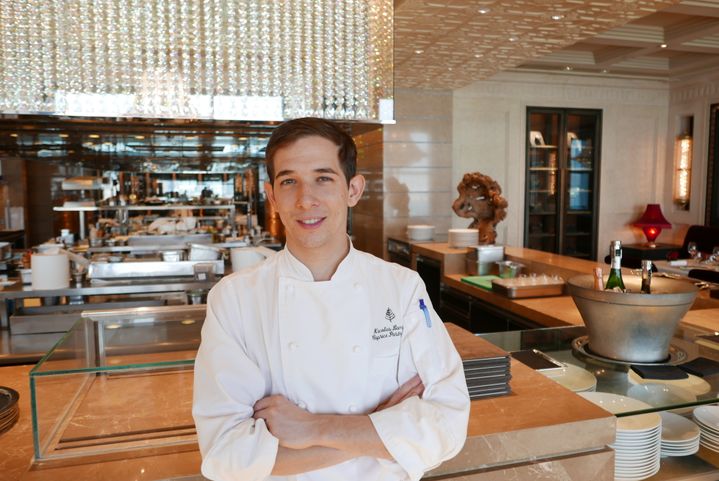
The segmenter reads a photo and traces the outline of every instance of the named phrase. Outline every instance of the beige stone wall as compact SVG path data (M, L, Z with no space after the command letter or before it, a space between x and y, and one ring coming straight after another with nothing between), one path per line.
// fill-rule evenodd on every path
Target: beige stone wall
M452 138L453 120L452 91L443 90L396 89L395 94L395 114L396 124L384 126L384 187L383 217L384 221L383 243L386 247L386 236L404 235L408 224L431 224L436 226L436 232L445 234L451 223L451 203L454 197L454 188L451 180L452 164Z
M595 77L566 74L518 73L501 74L454 91L453 161L452 182L456 184L465 172L478 170L495 178L500 184L509 203L507 219L498 225L498 242L516 246L523 245L526 111L527 106L601 109L603 113L598 242L597 258L603 258L610 240L618 239L626 243L642 242L644 238L640 230L630 224L639 218L648 203L661 202L665 195L665 177L669 83L661 81ZM465 226L466 219L453 217L453 227ZM666 242L663 232L658 241Z
M673 229L662 233L661 239L668 239L680 245L688 228L691 224L704 224L707 198L707 189L710 106L719 103L719 72L699 76L672 84L670 99L668 130L666 149L667 162L665 176L664 194L662 200L663 213L673 225ZM681 118L685 116L693 116L693 137L694 143L692 168L690 210L684 211L672 204L674 165L673 160L674 139L681 129Z

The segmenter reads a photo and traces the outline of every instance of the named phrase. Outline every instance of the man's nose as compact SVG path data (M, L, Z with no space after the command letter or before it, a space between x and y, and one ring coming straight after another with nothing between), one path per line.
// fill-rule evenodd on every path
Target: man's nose
M304 183L300 183L297 193L296 205L297 207L305 209L313 207L317 205L317 199L316 195L312 186Z

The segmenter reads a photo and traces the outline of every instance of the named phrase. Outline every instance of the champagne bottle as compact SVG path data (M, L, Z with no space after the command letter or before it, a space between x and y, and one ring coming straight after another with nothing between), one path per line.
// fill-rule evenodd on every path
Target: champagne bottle
M642 260L641 264L642 266L642 274L641 293L648 294L652 293L651 292L652 264L652 260Z
M605 289L608 290L614 290L618 287L621 291L625 291L625 286L623 282L621 271L621 258L622 256L621 241L610 241L610 248L611 266Z

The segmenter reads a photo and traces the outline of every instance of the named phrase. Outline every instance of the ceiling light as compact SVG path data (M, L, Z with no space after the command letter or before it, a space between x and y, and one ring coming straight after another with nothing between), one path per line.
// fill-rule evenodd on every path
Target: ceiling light
M564 68L566 71L570 71L574 69L570 66L566 66Z
M511 38L510 36L508 40L511 42L516 42L518 39L518 37L512 36Z
M667 48L668 45L666 43L662 43L660 46L660 48Z
M551 15L551 19L555 21L558 21L563 19L564 17L564 15L560 14L553 14L555 15Z
M478 12L483 15L488 13L492 10L491 9L486 7L481 7L483 8L478 9Z
M98 134L89 134L88 137L91 138L96 139L100 138L100 135Z
M425 50L418 49L414 51L416 52L414 53L418 54L422 54L424 51Z
M483 54L479 53L475 54L474 55L475 58L479 58L483 57Z
M136 135L134 138L138 140L144 140L145 138L145 136L141 135Z
M378 121L393 97L392 19L393 5L391 0L311 2L302 0L271 2L266 0L218 1L203 0L134 2L149 6L141 11L127 13L128 0L58 0L53 2L1 0L0 15L0 64L3 68L0 84L0 111L18 113L50 112L56 115L83 115L91 102L102 102L102 117L199 118L259 120L299 118L320 111L325 118ZM315 53L329 50L343 53L333 57L332 68L322 68L325 57ZM337 30L359 33L355 35L327 35L325 27L339 19ZM243 99L250 84L252 91L251 101L224 105L223 98ZM285 24L291 18L291 28L278 28L271 36L264 31ZM344 82L348 70L357 72L356 82ZM240 24L242 36L224 26ZM262 54L247 55L248 39L253 39L251 50ZM353 99L327 106L327 99ZM174 39L172 53L168 52L167 39ZM277 75L287 67L295 75ZM241 4L244 11L223 6ZM203 52L210 52L213 59L204 61ZM129 71L124 64L144 66ZM40 8L40 4L58 6L67 8ZM250 12L250 21L244 22L246 12ZM196 103L195 93L204 93ZM196 12L202 12L201 20L194 17ZM78 24L83 28L61 28ZM291 57L282 53L292 50Z
M18 136L18 134L17 133L13 133L9 135L12 137L17 138Z
M58 135L60 136L58 137L63 138L68 138L70 134L62 133Z
M603 69L602 68L601 73L609 73L609 70L607 69Z

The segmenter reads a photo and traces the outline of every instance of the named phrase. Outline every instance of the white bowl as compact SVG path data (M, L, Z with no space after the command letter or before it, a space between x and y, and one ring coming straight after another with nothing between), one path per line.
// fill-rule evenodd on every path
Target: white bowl
M407 235L410 240L424 241L425 240L432 240L434 236L435 229L435 225L407 225Z

